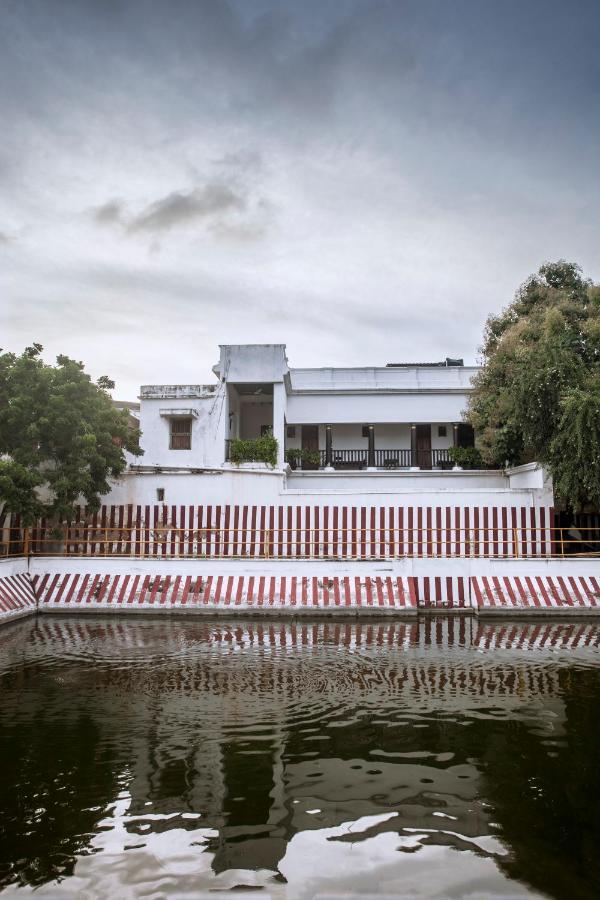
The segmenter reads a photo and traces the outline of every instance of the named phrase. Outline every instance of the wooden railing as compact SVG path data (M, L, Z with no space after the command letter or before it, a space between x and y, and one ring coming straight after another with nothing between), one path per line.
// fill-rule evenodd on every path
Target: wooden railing
M448 449L417 450L405 449L374 449L374 466L385 470L419 468L424 469L438 468L446 470L451 469L454 465ZM367 468L369 461L369 453L367 448L353 449L333 448L331 455L331 466L337 470L358 470ZM298 449L297 454L293 460L293 467L312 469L317 467L313 464L306 465L302 458L302 450ZM327 464L327 455L325 450L319 450L319 468L325 468Z
M526 558L582 556L600 558L600 528L579 528L580 537L575 537L569 529L552 527L522 528L503 527L495 528L381 528L377 527L281 528L176 528L168 526L105 527L81 523L69 526L23 529L5 529L0 544L0 557L35 556L85 556L187 558L207 558L380 559L445 557L450 558Z

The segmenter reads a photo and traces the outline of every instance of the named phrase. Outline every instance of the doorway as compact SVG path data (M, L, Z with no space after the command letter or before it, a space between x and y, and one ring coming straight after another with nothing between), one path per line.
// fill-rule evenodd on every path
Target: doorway
M412 430L413 438L413 445L412 450L413 464L422 469L431 469L432 465L431 440L431 424L419 424Z
M302 425L302 450L310 451L314 452L319 450L319 429L318 425ZM307 462L303 458L302 465L303 470L315 470L319 468L319 464Z

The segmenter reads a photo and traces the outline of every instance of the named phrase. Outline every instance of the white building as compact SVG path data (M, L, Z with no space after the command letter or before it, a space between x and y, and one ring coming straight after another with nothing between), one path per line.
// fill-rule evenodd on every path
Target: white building
M131 458L129 471L107 499L107 504L190 503L261 503L335 503L344 495L353 495L345 502L476 505L481 504L552 505L552 488L543 471L534 465L512 470L464 470L455 466L449 451L454 446L473 446L473 431L462 421L476 367L463 366L462 360L446 359L443 363L407 364L350 368L289 368L285 345L221 345L213 384L142 385L139 412L143 457ZM269 430L277 440L276 466L254 461L230 463L231 441L256 439Z

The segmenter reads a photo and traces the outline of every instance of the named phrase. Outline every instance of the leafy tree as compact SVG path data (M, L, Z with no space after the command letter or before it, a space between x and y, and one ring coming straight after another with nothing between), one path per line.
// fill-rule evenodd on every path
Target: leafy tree
M128 426L127 413L115 409L108 391L115 386L105 375L93 382L81 363L59 355L56 366L46 365L41 358L42 345L34 344L18 356L10 352L0 353L0 511L18 513L24 524L32 524L41 514L60 521L72 519L75 507L81 496L92 511L99 509L101 495L110 491L109 479L119 476L126 467L125 450L139 456L139 433Z
M544 265L521 286L512 302L501 314L488 318L484 336L482 370L476 379L468 416L478 434L478 444L485 459L494 464L515 464L534 460L543 464L552 475L557 498L575 509L587 502L600 506L600 286L583 277L578 265L561 260Z

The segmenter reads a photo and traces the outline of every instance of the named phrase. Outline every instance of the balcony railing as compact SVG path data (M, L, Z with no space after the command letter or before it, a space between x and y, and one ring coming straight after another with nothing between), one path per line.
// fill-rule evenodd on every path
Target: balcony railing
M373 454L374 467L387 470L418 468L423 469L452 469L454 465L448 449L415 450L407 449L374 449ZM337 470L357 470L366 469L369 464L369 449L343 449L333 448L331 455L331 466ZM306 464L302 457L302 450L298 449L297 456L291 459L292 468L314 469L318 466L314 463ZM326 450L319 450L319 468L325 468L327 463ZM288 460L291 455L288 451Z

